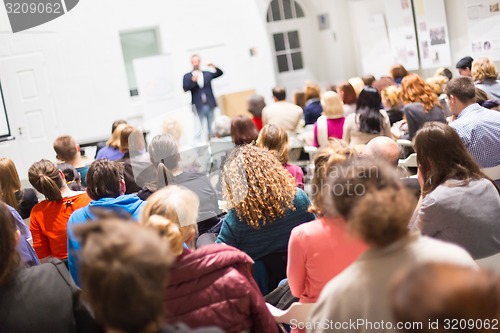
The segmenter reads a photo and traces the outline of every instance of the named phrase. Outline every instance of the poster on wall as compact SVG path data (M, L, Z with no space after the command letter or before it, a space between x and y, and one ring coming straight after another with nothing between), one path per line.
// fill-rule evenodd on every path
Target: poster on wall
M467 8L467 17L471 55L474 59L481 57L488 57L494 60L500 60L500 1L492 0L467 0L466 4Z
M411 0L385 0L385 9L389 39L394 61L392 62L395 64L401 64L408 70L415 70L419 69L419 64L417 46L417 41L414 26L413 12L412 11Z
M416 20L416 27L419 45L420 58L421 62L421 67L425 69L441 67L447 67L451 66L451 56L445 8L443 0L413 0Z
M10 127L9 124L6 111L5 106L1 84L0 85L0 141L11 139Z

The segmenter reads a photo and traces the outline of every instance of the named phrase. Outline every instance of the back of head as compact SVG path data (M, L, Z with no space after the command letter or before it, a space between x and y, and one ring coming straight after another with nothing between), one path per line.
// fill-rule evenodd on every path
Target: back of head
M11 159L7 158L0 158L0 196L3 201L12 207L17 208L18 206L18 202L14 193L21 190L21 185L17 170L14 163Z
M258 135L258 131L255 125L252 121L250 117L246 115L238 115L233 118L231 124L231 134L233 141L235 145L241 145L248 144L253 142L257 139Z
M58 168L51 162L47 160L43 159L38 162L35 162L29 169L28 174L28 178L30 183L37 191L41 193L45 196L47 200L52 201L58 201L62 200L61 190L64 186L64 182L61 176Z
M274 96L278 101L282 101L286 100L286 89L282 86L277 86L272 89L273 98Z
M402 78L410 74L407 71L404 66L400 64L395 64L397 65L394 65L390 68L389 72L392 78L396 80L397 79Z
M439 105L438 97L432 90L426 82L417 74L410 74L405 76L401 82L402 99L404 104L407 104L419 102L423 104L424 109L426 112L432 109L434 105Z
M82 239L82 249L80 259L80 270L83 297L87 300L95 314L97 321L111 329L117 329L127 332L142 332L148 325L157 323L162 311L163 290L166 284L167 275L173 261L173 257L166 243L154 231L134 223L117 220L106 220L74 227L75 235Z
M113 131L112 136L106 143L106 145L111 147L115 149L119 149L120 147L120 139L122 130L128 125L125 123L121 123L116 126Z
M85 190L78 183L81 179L80 180L81 177L79 173L76 169L75 167L70 164L66 163L62 163L62 164L57 165L57 167L63 174L66 181L66 183L70 189L76 191L80 191Z
M268 124L264 126L260 132L256 142L257 147L265 148L269 149L278 159L282 164L287 164L289 159L289 155L288 148L289 150L288 134L283 128L277 125Z
M77 156L78 152L77 145L75 141L72 136L66 135L57 137L53 143L53 147L58 157L62 160L68 163L74 161Z
M447 82L448 82L448 78L444 76L435 76L433 77L427 78L425 81L436 95L439 96L444 92L444 87Z
M257 95L252 95L247 98L247 101L248 111L254 116L252 117L261 118L263 108L266 106L263 96Z
M434 76L442 76L447 78L447 81L449 81L452 79L453 75L451 71L447 68L442 67L437 69Z
M148 147L149 152L152 164L156 166L160 163L163 163L169 170L173 170L178 167L179 153L178 146L175 139L171 135L167 134L162 134L154 137Z
M317 99L320 97L321 91L319 85L314 82L310 81L306 81L305 84L305 100L307 101L311 99Z
M500 277L490 272L477 270L472 268L440 263L428 263L416 267L398 276L394 282L391 294L392 307L395 319L401 322L423 323L423 328L418 332L453 332L452 325L446 325L447 320L451 323L456 320L462 326L459 332L491 332L491 325L483 325L489 320L498 319L500 315ZM438 321L438 327L429 327L429 323ZM415 332L415 330L407 329L402 332ZM464 328L463 322L467 323Z
M302 90L295 90L293 93L292 99L294 104L302 108L302 110L305 106L306 101L305 96L305 92Z
M348 82L343 82L345 83L340 84L337 88L340 95L344 104L347 105L352 104L356 104L357 98L356 92L355 91L352 85Z
M380 133L381 129L382 120L382 116L380 112L381 101L381 97L379 93L376 88L370 87L365 87L359 95L357 102L356 108L356 112L359 116L360 131L363 133L376 134Z
M118 126L123 124L126 125L127 125L127 122L124 120L120 120L122 119L118 120L117 120L113 122L112 127L112 134L113 134Z
M459 77L454 79L453 79L446 84L444 91L446 95L451 96L455 96L460 102L465 103L475 103L475 96L476 92L473 80L469 77Z
M337 93L333 91L328 91L321 95L321 103L323 110L323 114L328 118L339 118L343 117L344 113L343 107L343 103L341 99Z
M334 167L329 170L327 182L322 191L324 214L331 217L342 216L347 222L350 229L372 247L383 247L394 242L408 234L408 223L415 207L414 199L406 191L400 183L396 170L383 161L376 160L365 158L352 159L340 166Z
M213 125L213 131L216 137L221 138L225 137L230 136L231 132L231 118L225 115L222 115L214 120Z
M11 280L14 276L16 271L20 264L20 257L17 250L16 232L17 230L14 217L8 208L4 203L0 202L0 258L2 258L0 261L0 287Z
M388 137L382 136L371 139L366 146L364 153L365 155L375 159L388 161L392 166L396 167L398 166L400 149L398 145L395 141Z
M169 134L178 142L179 142L183 134L184 129L182 124L181 121L176 118L172 117L165 119L162 126L162 134Z
M140 130L130 125L126 125L122 130L120 134L120 152L135 152L144 150L144 138Z
M360 77L353 77L348 80L349 83L351 84L355 91L357 96L359 96L365 85L363 81Z
M141 218L140 223L146 226L154 228L158 232L162 238L166 239L174 255L181 255L183 251L183 245L197 230L197 217L199 204L199 200L196 194L184 187L174 185L170 185L153 193L148 199L141 213Z
M473 61L473 58L469 56L468 56L459 60L456 65L456 68L464 69L464 70L468 68L471 69Z
M387 101L389 103L390 107L394 109L394 108L401 107L402 102L401 95L401 89L394 85L390 85L382 90L381 93L381 97Z
M372 86L375 88L380 92L387 87L392 86L397 86L393 78L388 76L384 76L386 77L382 77L374 82L373 82Z
M490 58L478 58L472 63L471 74L474 81L481 81L488 80L492 81L497 79L498 75L498 72L494 63Z
M462 141L455 130L446 124L438 122L427 122L417 133L413 140L419 166L421 172L424 180L424 185L422 191L423 196L431 192L438 186L450 179L462 180L467 184L470 179L479 179L485 177L480 170L479 166L473 159L467 151Z
M122 163L105 159L101 159L93 161L89 168L86 177L87 193L91 199L96 200L109 197L110 198L114 198L120 196L122 194L121 182L124 178L124 168Z
M362 79L363 81L365 86L372 86L373 82L377 81L376 80L376 78L371 74L369 74L362 77Z

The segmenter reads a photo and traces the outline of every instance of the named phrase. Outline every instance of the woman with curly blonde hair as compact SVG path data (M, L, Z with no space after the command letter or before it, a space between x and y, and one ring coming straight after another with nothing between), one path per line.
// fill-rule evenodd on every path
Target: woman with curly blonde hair
M234 149L226 162L223 173L223 184L224 198L231 207L222 224L216 243L224 243L236 247L245 252L255 260L272 253L286 253L291 230L296 226L314 219L314 215L308 212L310 202L304 191L295 187L295 181L291 178L278 159L266 149L247 145Z
M498 76L498 72L494 63L491 59L487 58L480 58L473 61L471 70L471 74L473 79L475 83L475 87L481 89L491 96L499 100L500 100L500 81L497 80Z
M404 105L403 110L405 114L408 126L408 136L402 137L411 140L419 129L427 122L432 121L436 121L446 123L444 112L439 102L438 97L427 83L418 74L411 74L404 77L401 83L402 100Z

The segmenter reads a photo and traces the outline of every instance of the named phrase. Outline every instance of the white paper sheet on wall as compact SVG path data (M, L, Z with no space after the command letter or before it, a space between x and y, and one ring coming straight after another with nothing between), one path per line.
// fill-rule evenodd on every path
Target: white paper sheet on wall
M0 138L4 138L10 136L10 131L9 127L8 120L5 108L4 103L3 95L1 91L1 85L0 87Z
M494 60L500 60L500 2L492 0L467 0L466 4L467 8L467 17L471 55L474 59L481 57L488 57Z

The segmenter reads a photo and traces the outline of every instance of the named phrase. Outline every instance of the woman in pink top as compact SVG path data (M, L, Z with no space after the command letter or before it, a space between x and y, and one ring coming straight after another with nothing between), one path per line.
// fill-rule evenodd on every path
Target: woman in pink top
M314 132L313 147L322 147L326 146L331 138L342 139L344 122L345 121L343 105L341 98L334 91L328 91L323 94L321 100L321 104L323 108L323 114L318 119L314 125Z
M257 147L266 148L275 154L278 159L291 175L291 176L295 178L296 186L304 190L304 175L302 169L296 165L288 164L289 156L289 147L288 134L281 126L268 124L264 126L260 132L256 142Z
M334 277L356 260L360 254L366 250L367 246L360 240L349 234L346 223L342 217L336 217L324 216L322 206L328 203L323 202L320 191L323 186L326 175L333 166L338 165L356 154L354 150L347 147L341 140L335 140L320 150L315 157L315 171L312 188L314 203L311 209L319 216L317 220L303 224L294 228L291 233L288 250L287 276L292 295L299 298L301 303L314 303L318 298L323 287Z

